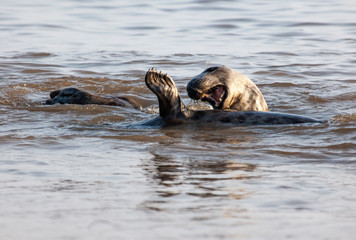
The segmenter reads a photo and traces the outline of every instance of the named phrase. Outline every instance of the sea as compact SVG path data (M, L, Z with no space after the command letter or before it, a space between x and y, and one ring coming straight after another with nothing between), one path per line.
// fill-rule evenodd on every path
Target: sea
M82 240L126 239L131 240L193 240L237 239L246 240L283 239L322 240L327 239L354 240L356 232L356 2L348 0L299 0L295 1L239 0L104 0L10 0L0 0L0 239L15 240ZM152 67L167 73L174 79L184 104L193 109L210 109L206 103L189 99L185 88L190 79L210 66L225 65L246 75L254 81L264 95L271 111L309 116L326 122L309 124L236 126L220 124L183 124L159 127L141 125L159 114L157 98L144 84L145 72ZM140 109L114 106L65 104L45 105L51 91L72 87L101 96L128 96L141 98L147 104Z

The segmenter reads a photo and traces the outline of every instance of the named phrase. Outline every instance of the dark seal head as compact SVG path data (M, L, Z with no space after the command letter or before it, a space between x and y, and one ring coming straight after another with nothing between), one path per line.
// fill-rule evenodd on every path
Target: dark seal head
M75 88L64 88L66 89L52 91L50 94L50 98L44 103L47 105L51 105L59 103L60 104L77 104L84 105L88 104L109 105L127 107L141 108L140 104L131 98L123 96L119 97L105 97L94 95L88 92L83 91Z
M211 67L207 69L200 74L196 76L188 83L186 88L189 97L195 100L201 100L210 103L214 109L233 109L239 111L268 111L268 106L262 94L256 85L246 76L225 66L218 66L214 67Z

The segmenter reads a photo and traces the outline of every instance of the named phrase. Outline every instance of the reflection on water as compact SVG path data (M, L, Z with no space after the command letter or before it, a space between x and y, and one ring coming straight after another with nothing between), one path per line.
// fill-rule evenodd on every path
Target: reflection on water
M158 194L163 197L171 197L182 193L178 191L174 188L181 185L191 185L195 188L183 194L205 198L208 197L232 197L238 199L244 196L243 190L236 191L236 189L228 189L226 184L224 187L220 182L225 182L249 179L255 177L248 174L256 168L257 165L237 163L231 160L211 161L208 160L192 161L188 159L184 162L179 162L170 157L158 155L152 153L153 157L150 163L146 166L144 166L150 176L158 185L162 185L163 189L159 188Z
M183 1L129 2L113 0L105 1L29 1L15 0L3 2L0 12L2 22L0 44L5 47L0 50L0 173L1 239L85 239L333 239L353 239L356 234L355 225L356 108L355 51L355 4L351 1L300 1L296 2L274 1ZM189 100L185 90L188 81L207 67L222 64L247 74L258 85L272 111L300 114L331 121L327 123L277 126L251 126L241 127L194 124L161 128L143 126L138 124L153 118L158 114L157 99L146 87L143 80L147 69L153 67L168 73L175 81L185 104L195 109L207 109L207 105ZM125 95L137 98L144 107L139 110L120 107L87 105L42 105L52 90L74 87L105 96Z

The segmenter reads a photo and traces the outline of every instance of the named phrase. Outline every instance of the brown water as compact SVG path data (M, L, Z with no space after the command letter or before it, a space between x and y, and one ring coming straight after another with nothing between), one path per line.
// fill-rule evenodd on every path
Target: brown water
M266 239L355 239L356 233L356 20L356 3L352 1L196 1L76 1L72 0L50 1L13 1L2 1L0 9L0 202L0 239ZM146 87L143 81L146 70L153 67L169 73L176 82L186 105L202 108L207 106L189 100L185 92L185 84L206 67L223 64L246 74L259 86L272 111L299 114L331 121L329 123L279 126L178 126L163 128L140 127L138 123L153 118L158 112L156 98ZM66 87L75 87L103 95L131 95L145 98L152 105L139 111L120 107L63 105L42 106L50 91Z

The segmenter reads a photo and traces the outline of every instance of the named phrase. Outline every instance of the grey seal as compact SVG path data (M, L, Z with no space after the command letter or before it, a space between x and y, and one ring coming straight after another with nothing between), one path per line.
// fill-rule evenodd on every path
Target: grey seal
M217 66L208 68L188 82L186 89L189 97L195 100L201 100L210 103L214 109L232 109L240 111L269 111L268 106L261 92L253 81L243 74L224 66Z
M256 85L246 76L225 66L219 66L217 67L211 67L207 69L200 74L194 77L187 85L188 96L193 99L206 101L210 103L214 109L232 109L240 111L268 111L268 106L262 94ZM60 90L56 90L50 93L50 99L44 103L48 105L58 104L88 104L109 105L125 107L132 107L138 109L149 105L148 101L130 96L112 96L106 97L100 96L81 90L74 88L67 88Z
M142 107L140 103L132 98L124 96L112 97L104 97L96 95L74 88L64 88L66 89L52 91L50 94L50 99L45 102L46 105L52 105L57 103L62 104L78 104L83 105L87 104L108 105L118 106L125 107L132 107L138 109Z
M230 109L199 110L199 111L188 109L182 101L173 79L166 74L153 69L147 71L145 78L145 82L148 88L157 96L159 105L159 117L148 122L145 124L152 125L158 124L163 125L181 123L186 123L190 121L195 121L211 123L226 123L236 125L261 125L284 124L313 123L318 123L323 122L316 119L308 117L296 115L264 111L241 111Z

